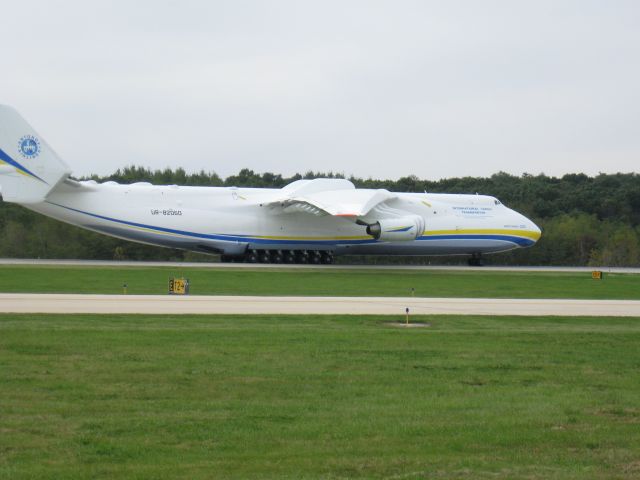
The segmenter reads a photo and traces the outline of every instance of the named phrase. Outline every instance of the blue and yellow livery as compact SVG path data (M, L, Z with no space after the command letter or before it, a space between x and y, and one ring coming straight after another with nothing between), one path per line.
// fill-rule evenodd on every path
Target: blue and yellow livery
M278 189L158 186L147 184L120 185L115 183L78 182L71 179L69 168L13 109L0 105L0 163L8 167L0 169L0 187L4 200L20 204L35 211L74 225L112 236L159 246L221 254L223 259L271 262L299 262L330 263L335 255L468 255L476 259L481 255L530 246L540 239L540 230L532 221L489 196L389 192L384 189L357 189L350 181L343 179L300 180Z

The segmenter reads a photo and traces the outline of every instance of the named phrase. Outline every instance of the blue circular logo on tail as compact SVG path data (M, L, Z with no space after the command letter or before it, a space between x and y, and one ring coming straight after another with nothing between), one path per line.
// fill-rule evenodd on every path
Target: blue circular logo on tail
M40 143L37 137L30 135L26 135L21 138L19 142L19 150L21 155L26 158L34 158L38 156L40 152Z

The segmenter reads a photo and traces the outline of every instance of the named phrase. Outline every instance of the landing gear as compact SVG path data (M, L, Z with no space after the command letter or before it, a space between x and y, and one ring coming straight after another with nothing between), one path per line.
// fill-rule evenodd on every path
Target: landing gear
M296 256L295 251L289 250L284 252L283 257L284 263L291 264L295 263L296 261Z
M272 263L276 263L278 264L283 263L284 260L283 253L281 250L277 250L277 251L272 252L272 257L271 255Z
M221 255L221 262L225 263L238 261L248 263L284 263L291 264L295 263L300 264L332 264L334 260L333 252L329 251L311 250L265 250L249 249L243 256Z
M248 250L246 254L245 255L245 262L248 263L258 263L259 259L259 255L257 250Z
M259 252L259 257L260 263L271 263L272 260L271 251L267 250L264 250Z
M471 257L468 260L468 264L469 266L473 266L480 267L484 265L483 256L479 253L473 253Z
M309 255L307 251L306 250L302 250L300 251L296 251L295 256L296 258L295 263L304 264L309 263Z
M317 251L313 251L309 253L309 263L316 264L320 264L322 259L322 255L321 252Z

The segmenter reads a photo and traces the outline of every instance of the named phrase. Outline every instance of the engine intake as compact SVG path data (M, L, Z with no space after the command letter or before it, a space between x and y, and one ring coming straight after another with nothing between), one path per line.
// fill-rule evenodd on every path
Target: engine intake
M375 223L367 225L366 233L377 240L388 241L412 241L418 238L424 231L425 223L423 218L417 215L399 218L380 220Z

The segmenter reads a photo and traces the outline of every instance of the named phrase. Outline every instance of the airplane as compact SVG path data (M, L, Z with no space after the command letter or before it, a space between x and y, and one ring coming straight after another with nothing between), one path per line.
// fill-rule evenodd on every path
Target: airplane
M0 105L0 191L3 201L16 203L41 214L99 233L140 243L220 255L222 261L331 264L338 255L469 255L470 265L481 265L483 255L531 246L541 237L541 230L529 219L504 205L496 197L474 194L399 193L381 189L358 189L347 179L323 178L295 181L280 189L228 187L194 187L171 185L152 185L146 182L119 184L115 182L78 181L71 177L71 169L12 107Z

